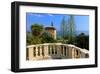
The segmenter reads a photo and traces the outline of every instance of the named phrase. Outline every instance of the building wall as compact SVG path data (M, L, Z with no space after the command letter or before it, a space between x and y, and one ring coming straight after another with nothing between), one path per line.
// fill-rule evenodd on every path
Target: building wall
M52 38L56 39L56 31L57 30L50 29L46 30L46 31L51 34Z

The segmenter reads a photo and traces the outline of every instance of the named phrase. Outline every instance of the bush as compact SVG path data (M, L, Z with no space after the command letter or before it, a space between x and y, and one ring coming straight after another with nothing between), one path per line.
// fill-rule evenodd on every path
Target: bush
M82 33L80 35L76 37L76 43L78 44L75 44L79 47L84 48L88 50L89 50L89 36L85 35L86 34Z

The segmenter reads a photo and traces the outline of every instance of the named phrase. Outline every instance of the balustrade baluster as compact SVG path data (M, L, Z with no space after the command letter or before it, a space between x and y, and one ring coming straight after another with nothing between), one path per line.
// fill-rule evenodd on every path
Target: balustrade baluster
M36 47L33 47L33 56L36 57Z
M40 55L42 58L42 46L40 46Z
M52 55L52 46L50 44L50 55Z
M38 55L38 46L36 46L36 58Z
M55 56L55 45L53 45L53 50Z
M62 54L64 57L64 45L63 48Z
M40 46L38 46L38 56L40 56Z

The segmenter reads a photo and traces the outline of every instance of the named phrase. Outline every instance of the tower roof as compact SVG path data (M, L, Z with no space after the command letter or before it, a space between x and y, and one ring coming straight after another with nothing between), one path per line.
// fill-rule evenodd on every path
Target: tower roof
M45 30L52 29L53 30L57 30L52 26L48 27L45 27Z

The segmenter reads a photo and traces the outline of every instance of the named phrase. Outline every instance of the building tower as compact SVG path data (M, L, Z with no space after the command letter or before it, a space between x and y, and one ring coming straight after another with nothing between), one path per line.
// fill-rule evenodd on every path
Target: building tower
M56 30L53 26L53 22L52 21L51 26L47 27L45 27L45 31L49 33L50 34L52 38L56 39Z

